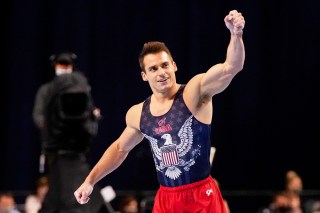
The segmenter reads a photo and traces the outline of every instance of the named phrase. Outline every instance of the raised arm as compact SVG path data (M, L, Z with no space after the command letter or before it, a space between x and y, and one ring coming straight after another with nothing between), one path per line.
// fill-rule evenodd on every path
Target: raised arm
M230 41L227 50L226 59L224 63L220 63L215 65L210 68L207 72L199 74L194 77L188 82L184 91L184 99L188 107L191 111L197 118L199 120L205 123L211 123L212 111L212 97L227 88L233 78L237 73L243 69L244 62L245 58L245 50L243 40L242 38L245 21L241 13L233 9L224 19L225 23L227 27L230 31L231 35Z
M225 23L231 34L230 41L227 50L226 59L224 63L220 63L213 66L205 73L199 74L192 78L187 85L186 90L187 95L185 97L187 102L194 104L194 108L200 106L204 103L211 102L213 96L218 93L222 92L230 83L233 78L237 73L243 69L244 62L245 58L245 50L243 40L242 38L245 21L241 13L233 9L224 19ZM191 103L195 100L197 100L196 103Z
M224 20L227 27L230 31L231 35L230 41L227 50L226 59L224 63L216 65L212 67L202 76L200 86L201 96L204 97L208 96L210 98L214 95L223 91L229 84L233 78L237 73L243 69L244 62L245 58L245 50L243 40L242 38L245 21L241 13L240 13L235 10L233 10L226 16Z
M143 137L137 126L140 119L136 116L141 115L136 112L136 105L128 111L126 118L127 126L122 133L119 138L110 145L105 152L86 178L82 185L74 192L75 197L80 204L84 204L88 202L90 198L89 197L92 192L94 185L100 180L104 177L109 174L120 166L126 158L128 154L138 143L142 141Z

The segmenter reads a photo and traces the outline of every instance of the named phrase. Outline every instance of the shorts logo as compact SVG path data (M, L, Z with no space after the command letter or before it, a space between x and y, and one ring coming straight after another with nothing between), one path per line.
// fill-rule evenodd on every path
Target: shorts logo
M206 192L207 196L211 196L209 195L213 193L213 190L212 189L208 189Z

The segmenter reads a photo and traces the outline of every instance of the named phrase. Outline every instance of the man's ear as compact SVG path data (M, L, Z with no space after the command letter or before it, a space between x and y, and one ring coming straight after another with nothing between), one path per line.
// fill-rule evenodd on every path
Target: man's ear
M141 76L143 80L144 81L148 81L147 78L145 71L141 71Z
M173 60L172 64L173 63L175 73L178 69L176 64Z

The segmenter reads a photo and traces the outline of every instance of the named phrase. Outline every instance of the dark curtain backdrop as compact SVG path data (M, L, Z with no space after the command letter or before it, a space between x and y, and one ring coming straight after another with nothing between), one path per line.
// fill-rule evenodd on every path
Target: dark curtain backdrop
M206 71L211 65L224 61L228 42L230 37L223 20L229 10L236 9L244 14L246 25L243 36L246 48L246 62L243 70L224 92L214 97L214 107L212 143L217 149L213 164L212 175L218 179L223 190L275 190L283 187L285 171L295 169L303 177L305 189L320 189L319 158L319 83L320 59L319 50L320 2L311 0L301 1L234 1L213 1L170 0L158 1L140 0L134 1L54 0L11 0L4 3L2 9L5 16L2 31L3 38L2 53L2 126L0 157L1 163L0 190L31 190L38 174L38 160L40 152L40 144L38 132L32 121L32 111L35 94L40 85L50 80L55 75L50 69L48 57L52 54L62 50L74 51L78 56L77 66L89 79L96 105L101 108L103 116L99 129L99 133L92 145L90 156L92 165L98 160L105 150L121 133L125 126L125 115L129 107L144 100L151 92L147 83L142 81L138 64L138 55L144 42L152 40L164 41L171 50L178 67L177 78L179 83L185 83L195 74ZM99 183L103 186L111 185L117 190L155 190L158 186L151 156L145 142L135 148L121 167Z

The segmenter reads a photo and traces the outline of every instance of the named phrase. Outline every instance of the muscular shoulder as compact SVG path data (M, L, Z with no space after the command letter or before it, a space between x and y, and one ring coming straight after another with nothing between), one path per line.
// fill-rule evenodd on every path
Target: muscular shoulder
M202 93L201 88L201 81L204 75L205 74L199 74L195 76L186 84L186 86L183 95L185 102L192 112L202 106L203 101L205 98Z
M127 126L140 130L140 120L143 104L143 102L140 103L135 105L134 105L128 110L126 116L126 120Z
M204 74L198 74L189 81L186 86L183 95L184 100L188 108L197 119L202 122L207 124L211 123L212 111L212 98L207 92L203 91L203 86L202 88L201 82L204 76Z

